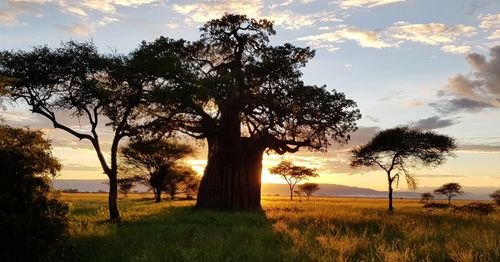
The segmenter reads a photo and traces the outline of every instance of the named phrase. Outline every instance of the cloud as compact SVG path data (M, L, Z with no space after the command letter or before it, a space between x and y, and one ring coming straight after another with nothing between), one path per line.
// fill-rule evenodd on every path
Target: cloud
M460 54L462 54L467 53L471 51L471 46L463 45L459 46L455 45L444 45L446 46L442 46L441 49L442 50L447 53Z
M442 112L465 111L475 112L487 108L500 108L500 46L495 46L490 49L490 58L489 60L483 55L476 53L467 54L466 59L472 71L467 75L459 74L449 79L447 86L437 94L443 97L448 96L453 98L451 99L430 104Z
M298 38L299 41L307 41L311 45L315 47L333 47L332 45L328 45L328 43L340 43L346 40L351 40L356 41L361 47L378 48L386 48L391 46L391 44L384 42L377 31L365 31L360 29L349 27L344 26L340 26L337 30L331 32L307 36Z
M472 144L463 144L458 146L458 150L460 151L467 152L489 153L500 153L500 145L496 145Z
M437 129L451 126L456 124L456 122L452 119L443 119L438 116L432 116L434 117L430 117L418 120L418 121L411 123L411 126L415 128L426 129Z
M457 99L443 100L436 102L430 103L429 105L435 108L439 113L446 114L462 112L468 112L473 113L483 111L481 110L494 107L491 104L466 98L455 98Z
M407 22L397 22L387 30L390 37L398 40L418 42L429 45L447 44L454 42L454 40L460 36L472 36L475 32L475 28L471 26L466 26L461 24L451 27L447 25L440 23L416 24L411 24Z
M244 0L240 1L234 0L225 1L219 0L213 1L198 2L190 4L174 4L172 7L173 11L188 16L189 19L197 23L202 23L220 17L226 13L230 13L245 14L250 17L256 18L261 17L261 13L263 6L263 0Z
M339 4L338 4L340 8L346 9L353 8L361 7L370 8L385 5L403 2L406 2L406 0L341 0Z
M232 0L227 1L219 0L207 1L184 4L176 4L172 5L172 10L177 13L188 16L187 23L204 23L212 19L218 18L222 16L226 13L244 14L251 18L272 20L274 25L282 27L289 30L294 30L315 25L318 21L329 22L337 22L342 20L330 11L326 11L304 14L300 14L290 10L277 10L278 8L290 6L294 1L284 1L266 6L263 0L240 0L242 1Z
M94 32L97 28L104 27L109 24L115 22L119 21L119 19L110 17L105 17L100 20L96 22L80 24L81 23L74 23L73 25L69 26L63 25L59 25L58 28L64 31L66 31L74 35L79 37L83 37L88 35Z
M480 25L478 26L484 29L496 29L500 28L500 14L482 14L477 18L480 20Z
M156 2L159 0L85 0L81 2L82 6L89 9L100 11L106 13L115 13L116 11L116 6L131 7L136 7Z

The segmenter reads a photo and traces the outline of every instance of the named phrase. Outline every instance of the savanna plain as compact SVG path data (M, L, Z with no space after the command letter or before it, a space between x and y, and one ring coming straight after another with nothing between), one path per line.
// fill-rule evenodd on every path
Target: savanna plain
M193 201L166 201L154 203L151 195L131 194L118 200L123 221L118 224L107 223L107 194L66 194L62 193L61 199L70 204L70 237L60 260L65 261L500 261L500 213L499 209L487 215L454 211L450 209L426 209L416 200L396 199L394 203L396 210L392 214L387 212L387 199L327 198L314 197L309 201L304 199L291 201L285 197L262 197L262 211L230 212L195 209ZM454 200L456 206L464 205L470 201Z

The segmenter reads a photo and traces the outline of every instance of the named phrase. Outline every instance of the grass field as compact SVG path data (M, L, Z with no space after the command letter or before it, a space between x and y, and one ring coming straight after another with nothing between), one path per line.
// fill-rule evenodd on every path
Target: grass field
M416 200L395 200L396 212L391 215L386 212L386 200L381 199L313 198L309 201L292 202L283 197L263 197L263 212L231 212L200 210L193 209L194 201L166 201L156 204L150 199L137 195L132 195L119 201L123 222L118 225L107 224L106 195L92 194L63 194L61 198L71 205L70 238L62 260L67 261L500 261L500 210L486 216L442 210L425 211ZM457 205L467 203L456 200Z

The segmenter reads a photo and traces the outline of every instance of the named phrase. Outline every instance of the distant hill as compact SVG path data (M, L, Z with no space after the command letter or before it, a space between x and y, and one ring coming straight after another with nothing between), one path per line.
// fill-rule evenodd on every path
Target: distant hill
M317 196L328 196L351 197L382 198L387 198L387 191L379 191L371 189L334 184L320 184L320 189L314 194ZM55 179L53 181L53 186L57 189L76 189L80 192L89 192L108 191L108 185L104 183L108 180L77 180ZM498 188L464 187L466 194L456 199L486 200L489 199L488 193L492 192ZM287 184L262 184L262 195L274 195L289 196L289 189ZM394 192L394 198L420 198L421 192L433 191L434 188L425 187L423 188L419 188L416 192L403 190ZM138 185L132 189L141 192L146 192L147 188L142 185Z

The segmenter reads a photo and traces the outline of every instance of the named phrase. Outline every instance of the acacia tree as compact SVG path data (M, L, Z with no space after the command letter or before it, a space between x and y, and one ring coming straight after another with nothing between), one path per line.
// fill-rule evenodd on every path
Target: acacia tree
M122 148L120 152L123 159L124 166L133 172L137 171L136 180L140 182L152 190L155 196L155 202L161 202L161 194L167 184L173 183L175 184L179 182L183 173L175 170L179 166L178 161L193 153L193 149L189 145L166 141L167 140L157 140L145 141L140 140L129 143L126 147Z
M306 85L301 79L302 74L300 70L314 55L314 51L289 44L275 46L269 45L269 36L275 34L272 23L266 20L255 20L242 15L225 14L222 18L209 21L202 28L201 40L191 43L184 43L182 63L188 73L176 80L183 83L172 87L156 86L155 103L150 103L150 110L156 113L161 112L175 130L199 139L205 139L208 144L208 160L198 193L196 207L226 209L243 209L260 208L262 158L265 151L279 154L294 153L302 148L323 151L333 143L345 144L349 139L349 133L356 130L355 121L359 119L360 115L355 103L340 92L327 90L325 86ZM143 54L154 54L171 49L171 40L160 38L151 43L143 43L140 49ZM157 64L164 64L159 56L151 55L149 60ZM157 68L157 79L163 79L161 68Z
M308 202L312 194L320 189L318 184L316 183L306 183L299 185L299 189L306 194L307 198Z
M434 196L429 192L425 192L427 193L422 193L421 196L421 202L423 202L428 203L434 199Z
M126 197L127 197L129 192L135 185L135 178L133 177L126 177L124 178L118 178L117 182L118 184L119 191Z
M294 189L297 184L305 179L309 179L309 178L318 176L314 169L309 168L301 166L297 166L288 161L282 161L276 166L269 169L270 173L282 177L287 183L289 187L290 191L290 200L293 200Z
M137 135L141 130L147 130L163 121L144 115L142 108L153 83L149 75L150 65L144 62L140 53L133 52L129 56L109 55L100 55L93 43L81 43L69 42L56 49L45 47L34 48L31 52L0 52L0 80L0 92L12 100L25 102L33 113L41 115L50 121L55 128L63 130L80 140L86 140L90 142L96 153L102 169L109 179L109 202L110 221L115 222L120 219L117 203L117 184L118 164L117 159L119 144L123 138ZM175 74L177 64L175 56L162 55L163 62L168 64L170 74ZM109 141L103 140L100 135L106 126L112 128L112 136ZM72 118L78 118L80 126L76 127L67 121ZM105 156L105 143L110 143L109 156ZM168 81L170 75L164 74L164 81Z
M451 199L456 196L461 195L465 192L462 191L462 186L458 183L449 183L445 184L435 190L434 191L435 194L447 196L446 197L448 201L448 204L451 204Z
M382 131L377 134L366 144L358 147L352 150L351 167L358 167L362 166L375 167L379 167L385 171L387 176L388 184L389 211L393 211L392 196L393 198L393 182L396 181L396 187L399 185L400 172L405 176L408 187L414 189L416 188L416 181L413 175L409 172L409 168L415 168L421 165L425 167L431 167L440 165L445 161L447 156L453 156L452 152L456 147L454 139L444 135L440 135L432 131L424 131L407 127L398 127ZM392 171L398 172L393 176Z

